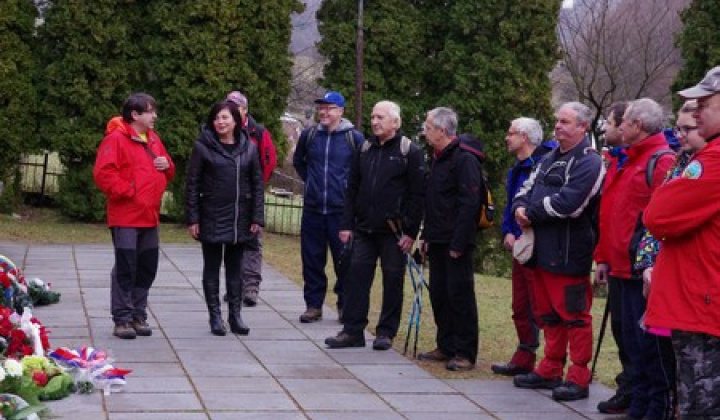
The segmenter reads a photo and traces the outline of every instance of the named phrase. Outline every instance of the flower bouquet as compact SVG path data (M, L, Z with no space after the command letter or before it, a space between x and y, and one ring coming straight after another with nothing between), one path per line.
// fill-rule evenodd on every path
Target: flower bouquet
M33 355L43 356L50 347L46 329L37 318L33 318L30 308L26 308L21 316L11 308L0 306L0 353L5 357L20 359L24 356Z
M39 406L31 406L19 396L12 394L0 394L0 419L15 420L39 420L37 413L43 410L43 407Z
M125 376L132 372L131 370L115 368L111 363L113 361L108 356L107 352L84 346L75 350L65 347L59 348L51 352L49 356L53 359L61 366L67 369L74 379L78 392L83 393L91 393L96 388L102 389L105 395L109 395L113 392L117 392L123 389L126 383Z
M25 307L31 307L34 305L45 305L58 302L61 294L50 290L50 285L37 278L27 281L21 270L7 257L0 255L0 289L0 304L5 307L12 308L19 313L22 313Z

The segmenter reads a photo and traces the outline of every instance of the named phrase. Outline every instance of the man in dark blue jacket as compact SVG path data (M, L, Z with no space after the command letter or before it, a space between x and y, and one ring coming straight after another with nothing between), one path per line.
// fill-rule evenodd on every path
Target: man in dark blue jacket
M304 199L301 227L301 252L303 268L305 311L300 317L300 321L304 323L314 322L322 319L322 307L326 296L328 279L325 273L328 245L332 254L337 280L333 291L337 294L337 308L341 315L344 303L342 277L337 275L337 269L343 245L338 236L339 228L345 201L345 191L352 158L356 151L360 149L365 137L346 119L342 118L345 101L340 93L331 91L315 101L319 124L304 130L301 134L293 158L294 167L305 183Z
M368 323L369 297L378 258L381 262L383 281L383 298L382 309L376 329L376 338L373 344L374 350L386 350L390 348L398 329L401 316L406 255L410 251L417 236L422 218L426 168L423 151L398 131L401 125L400 109L394 102L380 101L373 109L371 123L374 136L367 141L354 159L348 184L344 216L340 229L339 238L344 243L354 242L348 278L345 284L345 306L343 314L343 329L337 336L328 338L324 341L330 348L365 347L364 330ZM393 232L389 223L389 218L400 231Z
M556 114L555 135L560 147L546 155L513 200L513 213L520 227L530 227L534 230L536 262L533 282L535 318L543 330L545 341L544 358L532 373L515 375L514 385L523 388L540 388L553 389L552 397L556 400L576 400L588 397L591 374L588 365L592 357L592 290L589 276L592 264L592 255L597 236L595 224L600 191L605 171L600 155L592 147L586 134L593 114L587 106L577 102L569 102L560 107ZM564 366L568 356L571 363L563 383Z
M507 204L504 210L502 225L503 245L508 251L512 251L514 243L521 235L521 229L512 214L512 200L543 156L558 145L553 141L542 142L542 127L538 121L530 118L522 117L512 121L505 139L508 151L516 157L516 162L509 170L506 184ZM518 346L510 361L505 364L495 364L490 367L494 373L509 376L531 372L535 366L536 357L535 353L539 345L539 331L532 314L532 288L533 268L524 266L513 257L512 266L512 316L519 342Z

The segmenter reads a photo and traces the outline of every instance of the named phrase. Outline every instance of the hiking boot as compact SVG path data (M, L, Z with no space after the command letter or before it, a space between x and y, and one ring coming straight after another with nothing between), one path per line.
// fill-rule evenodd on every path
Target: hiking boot
M373 342L373 346L372 346L374 350L384 351L390 349L392 346L392 338L382 335L380 335L376 337L376 338Z
M137 319L132 322L132 326L137 336L152 336L152 330L148 323L144 320Z
M534 389L553 389L562 385L563 383L561 377L553 378L545 378L534 372L531 372L527 374L521 374L514 376L513 381L514 385L519 388Z
M249 291L244 294L243 298L243 302L244 306L251 307L253 307L257 305L258 301L258 292L256 291Z
M533 370L519 366L518 366L511 362L504 364L493 364L491 367L492 372L496 374L507 376L515 376L521 374L528 374Z
M309 308L301 315L300 315L299 319L301 323L310 323L320 321L322 318L322 310L318 308Z
M567 381L561 385L553 389L552 394L553 400L558 401L573 401L588 398L589 394L589 387L583 387L573 382Z
M625 412L630 407L632 399L630 395L617 393L606 401L601 401L597 406L598 411L605 414L620 414Z
M338 348L361 347L365 347L365 340L362 335L358 336L354 336L344 332L340 332L336 337L330 337L326 338L325 343L329 348Z
M468 371L474 368L475 364L468 359L463 357L458 357L456 356L449 360L446 365L446 369L452 371Z
M423 361L444 362L450 360L450 357L444 353L439 349L437 348L428 352L420 353L417 358Z
M137 334L131 323L119 323L114 326L113 335L122 339L136 339Z

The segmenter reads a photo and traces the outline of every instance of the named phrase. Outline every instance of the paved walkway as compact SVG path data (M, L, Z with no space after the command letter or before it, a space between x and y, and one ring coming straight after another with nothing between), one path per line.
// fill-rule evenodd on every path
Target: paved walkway
M111 336L112 324L109 314L109 270L113 261L110 245L49 245L0 242L0 252L24 268L25 275L50 281L55 290L63 292L60 304L37 308L35 314L51 331L50 339L52 347L89 345L110 351L116 361L114 366L134 369L123 392L104 397L99 391L89 395L76 395L48 405L59 418L78 420L217 420L260 419L285 420L352 420L439 419L568 420L609 418L594 411L597 401L608 397L612 392L603 386L592 385L590 400L563 404L554 402L548 392L515 389L509 380L438 380L394 351L378 352L370 348L329 350L323 345L324 338L337 332L339 326L330 308L325 308L327 320L309 325L299 323L297 317L305 307L299 287L269 267L265 267L261 301L257 307L245 309L244 318L251 328L250 336L217 337L210 334L201 286L201 252L197 245L162 245L158 277L150 295L150 323L154 330L153 337L139 337L135 340L121 340Z

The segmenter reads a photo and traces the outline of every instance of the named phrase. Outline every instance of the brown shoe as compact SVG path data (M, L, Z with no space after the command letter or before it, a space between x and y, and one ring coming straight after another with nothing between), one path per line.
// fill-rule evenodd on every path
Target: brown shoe
M474 363L467 359L462 357L454 357L446 364L446 369L453 371L468 371L473 369L475 365Z
M132 323L132 327L134 330L137 336L151 336L152 334L152 330L148 323L144 320L134 320Z
M444 353L439 349L437 348L429 352L420 353L417 358L420 360L425 361L444 362L450 360L450 357Z
M310 323L320 321L322 318L322 310L318 308L309 308L301 315L300 315L299 319L301 323Z
M137 334L131 323L119 323L114 326L113 335L122 339L135 339Z

